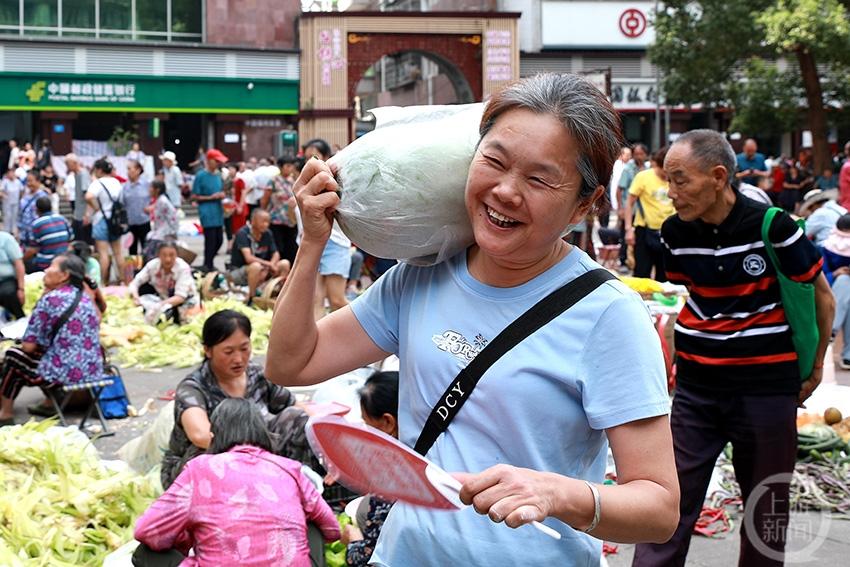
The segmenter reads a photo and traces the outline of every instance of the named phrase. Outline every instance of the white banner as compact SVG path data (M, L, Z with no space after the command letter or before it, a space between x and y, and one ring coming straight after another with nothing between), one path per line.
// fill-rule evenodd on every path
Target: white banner
M612 47L617 48L645 48L654 41L655 34L650 22L655 3L650 1L543 1L542 6L542 43L544 48Z

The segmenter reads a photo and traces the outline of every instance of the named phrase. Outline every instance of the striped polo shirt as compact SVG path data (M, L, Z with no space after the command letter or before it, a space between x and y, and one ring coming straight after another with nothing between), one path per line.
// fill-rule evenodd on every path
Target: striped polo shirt
M47 214L36 219L32 226L33 237L31 245L39 249L32 263L39 269L44 270L49 266L55 256L64 253L68 248L70 242L73 238L73 232L68 222L63 216L56 214Z
M767 206L736 193L736 201L728 217L720 225L711 225L699 220L684 223L677 215L667 219L662 228L668 280L688 287L690 295L675 324L675 345L677 353L677 381L686 385L709 390L751 394L773 394L798 393L800 385L800 377L790 329L781 301L777 272L761 240L761 227ZM823 259L788 213L775 216L769 235L784 274L796 282L813 282L821 272Z

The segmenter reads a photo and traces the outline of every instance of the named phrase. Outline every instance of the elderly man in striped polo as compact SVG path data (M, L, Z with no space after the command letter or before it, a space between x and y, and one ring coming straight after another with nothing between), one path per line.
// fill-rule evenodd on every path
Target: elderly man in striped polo
M812 375L801 377L790 328L782 304L777 274L761 238L761 226L768 207L742 195L733 185L736 165L735 153L722 134L708 130L695 130L679 137L667 154L663 168L669 179L669 194L677 213L662 225L668 280L688 286L690 296L676 323L677 388L670 417L681 493L679 527L669 543L637 546L634 566L684 566L693 527L701 510L715 461L728 442L733 444L733 463L745 504L739 566L783 565L788 507L788 476L769 480L773 475L793 472L796 455L796 409L820 383L834 309L832 293L821 271L822 261L817 250L789 216L783 212L773 220L768 235L785 275L795 281L815 283L820 342Z

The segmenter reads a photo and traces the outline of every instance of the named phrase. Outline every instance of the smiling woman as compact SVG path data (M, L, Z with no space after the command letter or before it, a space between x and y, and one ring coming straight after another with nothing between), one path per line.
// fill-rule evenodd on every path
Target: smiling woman
M599 562L601 539L620 542L666 541L678 520L678 491L667 415L669 408L663 357L641 298L615 280L604 283L501 357L464 396L465 402L450 425L425 452L430 459L463 480L462 498L471 507L450 515L396 503L385 524L371 561L379 565L590 565ZM570 225L585 217L603 193L621 144L619 117L601 92L576 75L544 74L517 82L491 98L480 124L480 141L468 173L465 202L476 243L441 264L426 267L401 264L389 271L352 304L315 323L310 311L316 268L331 227L329 214L339 203L333 174L323 162L310 159L295 186L305 230L294 268L275 311L266 371L270 380L291 385L317 383L396 352L400 359L398 431L400 441L414 447L433 408L464 367L478 358L508 325L556 290L599 268L586 254L561 240ZM513 532L498 523L517 528L534 521L543 522L565 536L557 541L529 528ZM609 442L617 468L619 485L602 486Z

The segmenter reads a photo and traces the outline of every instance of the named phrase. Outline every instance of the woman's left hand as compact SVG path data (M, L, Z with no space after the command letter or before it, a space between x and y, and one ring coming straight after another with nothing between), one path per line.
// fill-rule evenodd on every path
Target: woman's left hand
M496 465L478 474L454 473L452 475L464 484L459 494L463 503L473 506L478 514L487 515L493 522L503 522L511 528L516 528L534 521L543 521L547 516L554 515L555 505L555 483L552 474L506 465Z

